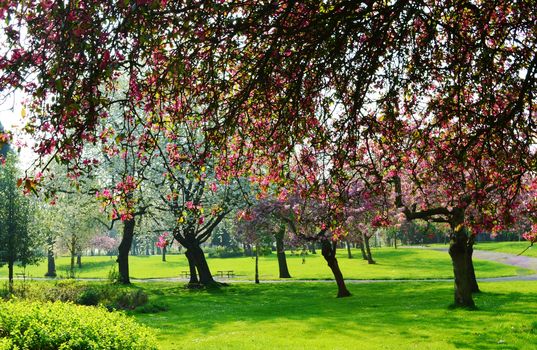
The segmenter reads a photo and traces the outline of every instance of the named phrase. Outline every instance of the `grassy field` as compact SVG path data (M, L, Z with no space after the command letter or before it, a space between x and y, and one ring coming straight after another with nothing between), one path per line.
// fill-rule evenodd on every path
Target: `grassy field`
M519 242L480 242L475 245L475 249L482 250L502 252L506 253L515 254L519 254L530 245L528 241L521 241ZM533 257L537 257L537 246L532 246L523 253L524 256Z
M452 278L453 274L450 259L447 253L436 251L420 249L403 249L382 248L373 250L373 255L378 264L370 265L359 257L359 251L353 251L355 258L348 259L345 251L339 251L339 263L345 278L350 279L421 279ZM188 265L184 255L167 255L167 262L162 262L160 256L136 256L130 257L130 277L143 279L152 278L179 277L181 270L188 270ZM323 258L320 254L311 254L307 256L304 264L300 256L292 256L288 255L288 263L290 272L294 279L329 279L333 277ZM213 273L219 270L234 270L237 280L252 280L254 276L254 259L249 257L207 259ZM115 257L95 256L82 258L83 267L75 271L76 277L87 278L106 278L111 270L116 266ZM478 277L512 276L519 274L527 274L531 271L492 262L476 260L475 264ZM260 258L259 267L261 280L278 279L278 270L276 254ZM46 265L44 261L40 265L27 267L26 273L32 277L42 277L46 271ZM69 258L60 257L57 261L57 271L60 276L68 276ZM0 269L0 277L7 277L7 270L5 266ZM22 268L16 268L16 272L22 272Z
M150 302L168 306L168 311L153 313L131 312L135 319L156 330L161 349L424 349L515 349L526 350L537 349L537 310L534 305L537 295L537 282L481 283L482 293L475 296L478 311L452 310L448 307L452 300L453 285L445 282L410 282L406 283L380 283L350 284L351 298L335 299L336 287L332 283L254 284L238 284L211 291L192 291L172 283L145 283L138 286L150 293Z

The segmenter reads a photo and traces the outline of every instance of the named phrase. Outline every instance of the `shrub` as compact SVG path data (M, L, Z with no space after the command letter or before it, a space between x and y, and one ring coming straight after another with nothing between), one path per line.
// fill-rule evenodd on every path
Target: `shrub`
M206 249L209 258L222 258L239 257L244 255L244 253L240 248L236 247L220 247L212 248L212 247Z
M109 350L120 349L126 350L135 349L157 349L155 337L148 328L140 325L122 313L118 312L109 312L101 307L81 306L60 302L35 302L13 300L0 303L0 349L26 349L31 350L66 349L105 349Z
M113 284L89 283L72 280L65 280L52 283L45 283L41 282L33 283L28 283L24 293L19 293L15 290L15 296L21 298L31 300L72 302L81 305L89 305L87 306L101 305L110 310L116 309L129 310L145 304L148 300L148 296L143 290L131 287L126 287Z
M135 311L141 313L156 313L169 310L169 306L165 303L160 301L150 301L144 305L137 308L136 309Z

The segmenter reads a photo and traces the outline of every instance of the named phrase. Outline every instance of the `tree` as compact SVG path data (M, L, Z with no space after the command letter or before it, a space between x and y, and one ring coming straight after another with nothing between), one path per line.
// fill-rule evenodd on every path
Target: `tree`
M9 292L13 293L13 270L16 263L22 266L35 263L41 258L39 247L41 242L38 236L32 231L32 211L29 200L21 194L17 187L17 178L16 159L13 154L8 154L4 165L0 166L0 264L8 264L8 278Z
M257 258L257 246L273 239L275 240L278 261L279 273L279 278L291 278L287 264L285 252L284 241L287 225L285 221L281 218L282 213L280 212L282 208L280 204L273 200L265 199L259 200L246 211L242 210L238 212L237 218L238 222L238 231L243 241L249 244L254 244L256 247L256 260Z
M156 246L160 248L162 252L162 261L165 262L166 260L166 252L167 248L173 241L173 239L168 232L164 232L163 234L159 236Z
M45 242L47 257L47 272L45 273L45 277L56 277L57 275L55 259L55 249L61 227L61 223L63 219L56 216L56 212L52 205L41 199L36 199L34 202L34 219L36 223L35 228L41 238L42 236Z
M108 255L111 255L117 248L119 244L118 240L111 237L107 235L98 235L91 239L89 244L92 249L96 249L98 254L103 252Z
M250 208L248 212L239 212L239 217L241 224L241 228L246 237L251 237L246 241L251 242L265 241L271 237L276 241L276 247L279 271L279 278L291 278L287 264L284 242L286 235L287 224L282 218L282 208L281 204L273 200L267 199L260 199L255 205Z
M400 200L397 205L408 210L407 219L443 220L452 226L450 251L456 280L455 305L473 306L465 275L470 275L474 230L503 216L518 191L521 176L536 165L534 144L536 99L537 43L534 27L537 18L534 1L454 2L411 1L373 2L344 1L248 2L177 2L156 0L131 2L119 5L109 2L56 3L21 3L13 1L3 4L0 17L7 43L0 65L0 90L23 89L29 96L29 128L39 141L37 149L44 158L53 154L63 161L79 164L85 147L95 141L102 130L100 120L108 118L110 110L119 105L123 117L144 125L144 136L161 124L190 123L212 144L211 155L221 167L223 179L245 175L253 181L286 184L292 171L289 162L308 168L310 154L328 166L323 169L334 181L351 176L377 177L373 184L389 196L390 171L402 172L417 198ZM412 205L427 201L427 194L419 189L424 183L432 188L436 182L452 194L448 200L422 207ZM128 95L114 96L117 77L124 74L129 82ZM338 192L323 191L330 206L336 205ZM373 162L366 162L372 147L382 151ZM497 206L490 198L501 198ZM36 179L27 179L30 188Z
M70 266L69 273L70 277L74 277L75 273L75 263L80 269L82 266L81 256L83 250L87 247L95 236L101 233L102 228L98 221L102 219L102 214L99 210L99 205L96 200L83 193L75 193L62 194L58 193L56 196L56 204L51 208L49 214L54 216L57 220L55 225L58 232L58 239L61 244L68 252L70 256Z

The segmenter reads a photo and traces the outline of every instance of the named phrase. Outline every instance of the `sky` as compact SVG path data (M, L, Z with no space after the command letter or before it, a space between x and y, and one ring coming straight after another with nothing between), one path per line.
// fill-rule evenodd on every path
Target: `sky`
M22 135L20 131L23 125L21 113L22 109L21 96L15 93L4 99L0 99L0 120L5 130L11 131L13 134L14 140L20 140L30 145L34 142L28 135ZM29 167L36 156L30 147L24 147L20 150L19 157L20 162L19 167L24 170ZM15 147L11 148L15 150Z

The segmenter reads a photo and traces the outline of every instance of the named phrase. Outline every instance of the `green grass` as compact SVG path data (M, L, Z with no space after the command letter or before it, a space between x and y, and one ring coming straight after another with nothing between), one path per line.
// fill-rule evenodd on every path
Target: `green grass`
M420 249L403 249L382 248L373 250L373 255L378 264L370 265L359 257L359 252L354 251L355 258L348 259L345 251L340 251L338 256L341 269L346 279L423 279L452 278L453 274L450 259L447 253L436 251ZM132 278L154 278L177 277L182 270L188 270L188 265L184 255L167 255L167 262L162 262L160 256L136 256L130 257L130 273ZM290 272L294 279L332 279L333 277L321 254L309 254L303 264L301 257L288 255L288 264ZM254 259L250 257L240 257L238 258L218 258L208 259L209 266L214 273L219 270L234 270L237 280L252 280L254 276ZM83 265L81 269L76 268L76 276L83 278L106 278L109 272L116 265L114 257L95 256L82 258ZM519 274L528 274L532 271L493 262L476 260L475 265L478 278L504 276L511 276ZM278 279L278 268L276 254L260 258L259 267L261 280ZM33 277L42 277L46 271L46 265L43 261L40 265L27 267L26 273ZM69 265L69 257L60 257L57 261L57 271L60 276L66 276ZM7 270L4 266L0 271L0 277L7 277ZM16 272L23 271L17 267Z
M519 254L531 244L526 241L521 241L519 242L480 242L475 245L475 249L482 250L501 252L513 254ZM523 253L522 255L530 257L537 257L537 246L532 246Z
M452 283L437 282L382 283L349 284L353 297L339 299L335 298L336 288L332 283L254 284L236 284L216 290L192 291L174 283L144 283L142 287L148 292L152 303L165 303L168 311L153 313L132 313L137 320L155 330L161 349L419 349L471 349L475 350L512 349L528 350L537 349L537 310L534 305L537 295L537 282L481 283L482 293L475 296L478 311L450 310L453 288Z

